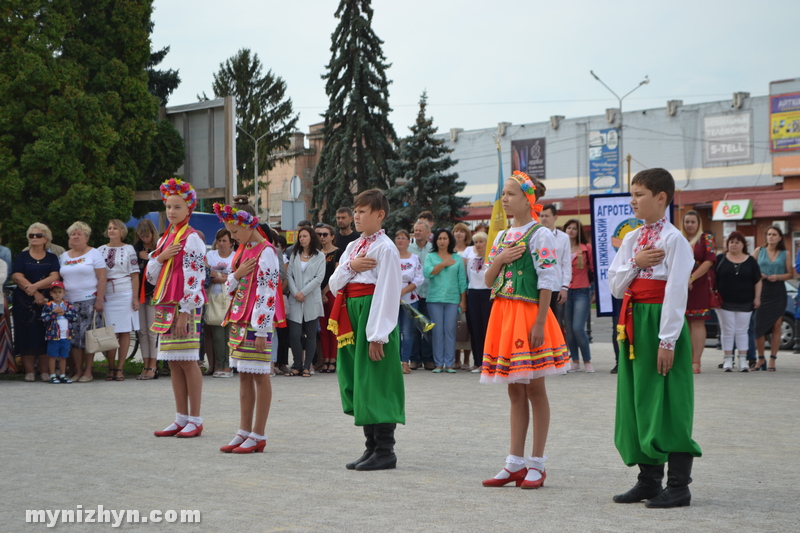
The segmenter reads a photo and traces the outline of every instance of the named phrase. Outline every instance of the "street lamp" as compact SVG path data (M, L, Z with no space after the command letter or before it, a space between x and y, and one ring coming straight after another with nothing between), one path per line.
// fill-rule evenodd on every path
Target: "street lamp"
M619 132L618 136L619 150L619 154L624 154L623 149L623 116L622 103L625 98L642 86L648 84L650 81L648 76L646 75L644 79L635 87L623 96L621 97L606 84L590 69L590 74L618 99L619 107ZM622 191L622 161L618 161L618 171L620 187Z
M259 141L271 132L268 132L256 138L237 124L237 128L254 141L255 146L254 165L254 189L255 207L256 215L257 217L259 212L258 205L259 207L258 184L258 145Z

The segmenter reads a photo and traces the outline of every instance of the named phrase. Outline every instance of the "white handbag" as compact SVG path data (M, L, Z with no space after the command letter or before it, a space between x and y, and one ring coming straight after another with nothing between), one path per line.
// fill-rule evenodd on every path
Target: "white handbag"
M119 343L114 330L113 326L106 326L105 313L102 314L103 322L103 327L95 327L86 331L85 336L85 348L86 352L92 354L114 350L119 348ZM94 311L92 318L92 325L96 325L96 311Z
M209 296L205 314L204 321L207 325L216 326L221 326L224 319L227 313L231 300L223 289L222 293L212 294Z

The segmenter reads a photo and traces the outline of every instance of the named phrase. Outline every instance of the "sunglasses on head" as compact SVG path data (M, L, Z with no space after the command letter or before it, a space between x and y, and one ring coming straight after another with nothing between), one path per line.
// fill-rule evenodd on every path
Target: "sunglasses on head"
M44 234L40 233L32 233L28 234L28 236L29 239L40 238L44 238Z

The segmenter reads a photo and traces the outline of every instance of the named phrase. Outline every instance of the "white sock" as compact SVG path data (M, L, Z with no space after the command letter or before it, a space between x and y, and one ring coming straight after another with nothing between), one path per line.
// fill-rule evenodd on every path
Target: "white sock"
M519 456L509 455L506 459L506 465L504 470L503 470L494 477L496 479L506 479L510 476L509 472L514 473L526 467L524 458Z
M229 444L228 446L239 445L245 441L249 437L249 432L239 428L236 435L233 440Z
M528 472L525 479L528 481L536 481L542 478L542 474L545 470L544 464L547 460L547 456L539 457L528 456L525 459L526 466L528 467Z
M173 431L185 427L187 423L188 419L188 415L183 414L179 413L176 413L176 418L175 422L165 429L164 431Z
M202 425L202 418L200 417L188 416L186 426L183 431L188 432L194 431L198 427Z
M255 432L251 432L244 443L239 447L244 448L250 448L255 446L261 441L265 440L267 436L256 434Z

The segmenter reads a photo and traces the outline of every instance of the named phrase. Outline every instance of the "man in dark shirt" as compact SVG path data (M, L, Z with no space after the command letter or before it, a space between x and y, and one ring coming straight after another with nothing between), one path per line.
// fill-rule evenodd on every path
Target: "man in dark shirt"
M338 231L335 236L335 246L343 251L349 243L359 238L361 233L352 229L353 217L352 209L345 207L340 207L336 213L336 222L338 229Z

